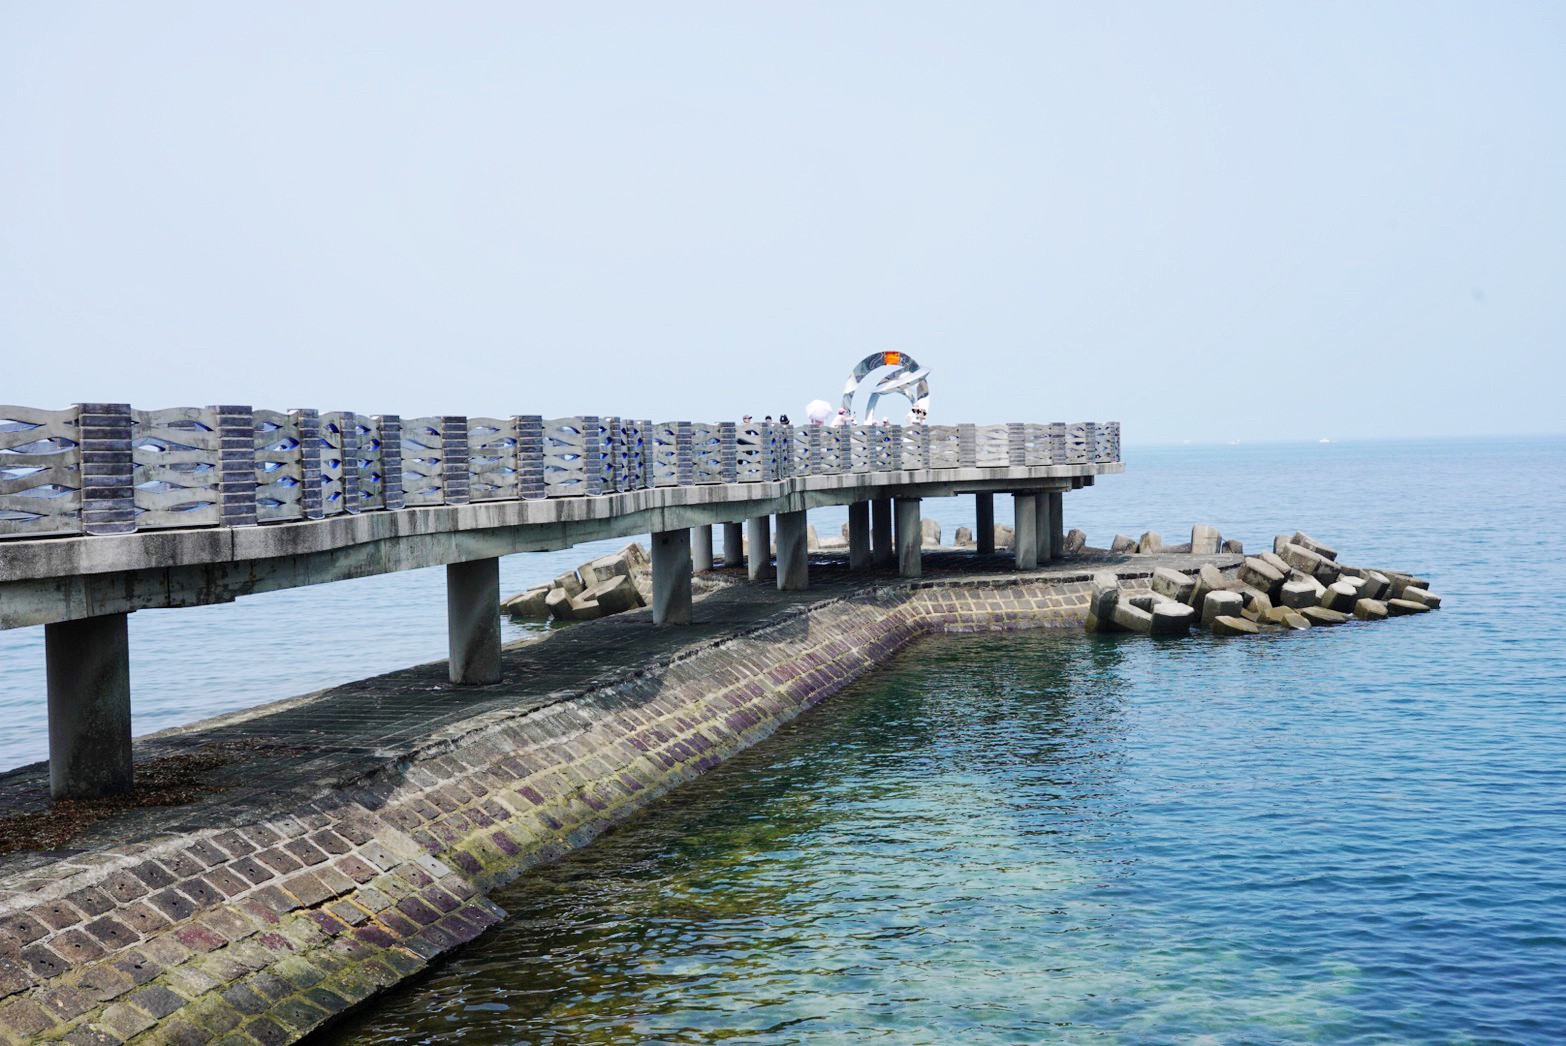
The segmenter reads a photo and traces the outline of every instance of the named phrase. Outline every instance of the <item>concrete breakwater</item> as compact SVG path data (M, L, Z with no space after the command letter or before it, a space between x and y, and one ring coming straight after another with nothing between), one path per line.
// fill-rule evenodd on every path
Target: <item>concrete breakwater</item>
M587 623L505 651L507 684L453 689L441 664L424 666L138 741L138 763L208 758L172 808L109 807L46 851L20 850L0 859L0 1041L283 1042L298 1038L482 933L505 915L486 894L534 865L582 845L652 799L758 741L921 635L1077 624L1086 612L1092 571L1108 567L1133 588L1148 583L1155 568L1234 570L1239 557L1096 557L1024 574L952 553L953 569L936 554L924 579L871 578L824 569L810 592L783 592L767 585L736 585L712 594L689 630L654 629L643 610ZM69 802L48 812L44 772L35 766L0 777L0 831L81 813Z
M1095 575L1085 625L1089 631L1123 631L1159 635L1180 635L1199 624L1219 635L1254 635L1265 631L1296 630L1339 625L1353 619L1368 621L1425 613L1441 607L1441 597L1430 592L1429 581L1402 571L1357 567L1338 561L1338 551L1298 531L1275 538L1274 551L1244 559L1233 578L1226 578L1211 565L1204 565L1194 576L1165 567L1156 568L1147 594L1123 596L1116 574L1106 571ZM1211 527L1193 527L1193 546L1219 547L1218 534ZM1147 534L1138 545L1147 545Z

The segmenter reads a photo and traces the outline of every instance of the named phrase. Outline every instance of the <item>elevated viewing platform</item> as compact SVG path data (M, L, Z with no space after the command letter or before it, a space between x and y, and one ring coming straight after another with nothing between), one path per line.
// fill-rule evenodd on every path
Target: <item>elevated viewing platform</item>
M619 536L651 534L654 624L677 625L691 621L691 573L713 565L712 524L722 524L725 561L740 562L743 523L752 549L769 550L776 516L776 584L783 591L808 587L805 511L828 505L849 505L849 565L895 565L904 578L920 575L919 498L975 494L981 553L991 552L992 494L1007 491L1018 498L1018 568L1030 569L1060 547L1061 494L1122 470L1118 423L797 426L638 420L609 416L423 417L259 410L239 405L142 411L123 404L83 404L59 412L0 406L0 629L44 624L48 659L51 789L58 798L118 794L131 789L128 613L136 610L210 605L257 593L414 568L447 566L451 683L485 685L500 680L499 556ZM753 579L773 572L771 555L750 557Z

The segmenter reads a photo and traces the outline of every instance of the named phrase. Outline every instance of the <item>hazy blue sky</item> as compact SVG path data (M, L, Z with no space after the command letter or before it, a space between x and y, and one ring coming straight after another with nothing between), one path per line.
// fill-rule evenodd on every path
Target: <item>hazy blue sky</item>
M402 413L613 413L660 418L799 412L806 398L837 393L850 365L868 351L899 347L933 368L934 420L1122 420L1128 441L1548 431L1566 429L1566 4L1523 3L963 4L86 3L2 0L0 13L0 401L52 407L87 399L129 400L143 406L228 402Z

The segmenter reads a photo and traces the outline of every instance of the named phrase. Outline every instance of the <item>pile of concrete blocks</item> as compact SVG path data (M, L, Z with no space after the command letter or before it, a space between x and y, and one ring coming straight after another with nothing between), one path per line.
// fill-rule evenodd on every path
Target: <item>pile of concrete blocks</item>
M1013 526L1002 524L995 524L993 528L993 544L996 549L1012 547L1013 542L1014 530ZM964 526L956 528L954 536L954 547L969 548L976 546L976 542L972 529ZM928 524L933 521L925 520L921 524Z
M1216 528L1203 524L1197 524L1192 527L1190 542L1165 546L1160 534L1151 530L1143 533L1139 539L1116 533L1110 548L1111 552L1131 554L1155 554L1160 553L1205 555L1230 554L1243 554L1243 544L1236 540L1225 540ZM1069 539L1066 550L1071 551Z
M1431 593L1427 580L1405 572L1354 567L1338 562L1338 552L1298 531L1276 539L1273 551L1245 559L1231 579L1209 563L1193 575L1161 566L1152 573L1150 595L1125 598L1113 573L1095 574L1087 624L1088 631L1128 631L1149 634L1182 634L1196 623L1218 635L1245 635L1337 625L1353 619L1369 621L1428 612L1441 606L1441 598Z
M502 610L514 618L523 619L575 621L589 620L645 606L648 599L637 579L647 573L650 563L648 555L639 543L633 542L620 551L590 561L543 584L503 601Z

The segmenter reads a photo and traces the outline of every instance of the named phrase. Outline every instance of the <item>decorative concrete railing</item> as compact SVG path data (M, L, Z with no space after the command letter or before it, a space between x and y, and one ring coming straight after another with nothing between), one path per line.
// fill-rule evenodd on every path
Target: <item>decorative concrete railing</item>
M502 500L589 496L677 485L762 482L801 476L939 469L1039 466L1119 461L1119 423L821 427L641 420L593 416L559 418L438 416L418 418L298 409L285 412L229 406L142 411L125 404L80 404L59 412L0 405L0 537L122 533L173 527L254 525L372 511Z

